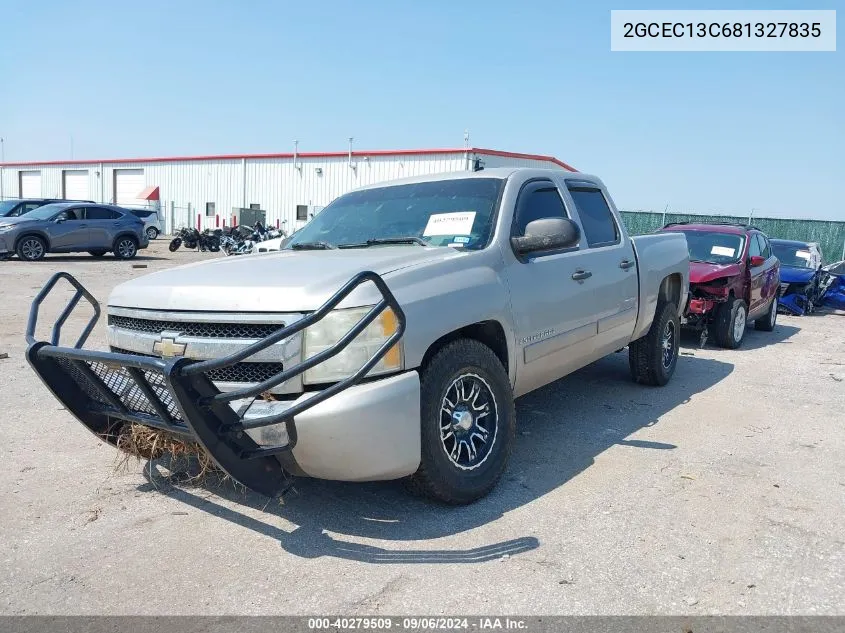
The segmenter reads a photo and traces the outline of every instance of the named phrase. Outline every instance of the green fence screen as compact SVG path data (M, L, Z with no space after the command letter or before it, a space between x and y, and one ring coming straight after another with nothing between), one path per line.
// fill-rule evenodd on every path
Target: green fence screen
M819 243L825 264L845 259L845 222L831 221L772 218L753 218L751 223L772 238L787 239ZM729 222L748 223L748 217L685 214L646 212L622 211L623 220L629 233L633 235L641 235L656 231L666 223L677 222Z

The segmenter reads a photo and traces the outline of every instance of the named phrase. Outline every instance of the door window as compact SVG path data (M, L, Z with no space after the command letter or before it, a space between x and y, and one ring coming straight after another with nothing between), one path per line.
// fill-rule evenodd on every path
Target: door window
M750 239L748 257L761 256L762 252L760 245L759 238L758 234L752 234Z
M87 207L85 217L89 220L112 220L120 217L119 213L112 209L100 207Z
M612 245L620 242L620 234L615 219L600 189L585 187L575 187L569 186L569 191L577 209L588 245L592 248Z
M72 209L66 209L60 212L56 217L56 219L62 219L68 221L82 220L85 209L83 208L74 208Z
M517 211L515 225L513 231L514 236L523 236L528 224L535 220L547 218L566 218L567 214L562 200L555 185L548 181L531 182L521 191L517 204Z
M771 248L769 243L766 237L762 234L758 234L757 237L760 243L760 247L762 256L767 259L771 257Z

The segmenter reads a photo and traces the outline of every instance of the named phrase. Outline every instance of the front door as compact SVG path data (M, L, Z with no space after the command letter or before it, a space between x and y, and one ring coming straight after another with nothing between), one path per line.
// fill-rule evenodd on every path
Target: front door
M592 304L596 289L596 280L583 274L581 245L569 249L535 253L520 259L511 253L505 253L506 260L510 262L506 270L515 321L516 346L518 357L516 396L527 392L581 367L594 345L597 328L596 317ZM524 235L526 225L533 220L554 217L568 217L559 189L551 180L538 179L527 182L519 193L512 233L513 237Z
M47 230L50 240L50 250L54 252L65 252L85 248L89 241L88 223L84 218L84 207L66 209L59 213Z
M754 317L766 312L772 298L778 290L779 282L779 263L765 237L758 233L750 233L749 238L748 264L750 279L750 294L749 317ZM750 258L754 255L762 256L765 260L761 266L754 267L750 266Z

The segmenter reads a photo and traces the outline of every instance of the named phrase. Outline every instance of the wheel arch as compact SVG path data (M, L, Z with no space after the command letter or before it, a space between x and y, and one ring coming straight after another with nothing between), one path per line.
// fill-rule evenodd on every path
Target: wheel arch
M496 320L486 320L461 327L442 336L428 346L420 364L420 369L424 369L438 351L450 343L460 339L470 339L475 340L490 348L501 362L506 373L510 374L510 360L505 330L502 324Z
M46 245L47 251L49 252L51 248L51 242L49 237L45 232L38 230L34 230L30 229L20 235L15 239L14 246L14 250L17 251L18 246L24 238L33 236L38 237L44 241Z
M672 273L664 278L661 282L658 292L658 299L673 304L679 310L683 307L681 304L682 288L683 280L680 273Z

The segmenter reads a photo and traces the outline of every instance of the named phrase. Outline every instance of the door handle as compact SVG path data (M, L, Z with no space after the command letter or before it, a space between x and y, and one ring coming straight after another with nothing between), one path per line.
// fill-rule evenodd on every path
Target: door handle
M631 268L635 265L635 262L630 260L624 260L620 262L619 267L623 269L623 270L627 270Z
M582 281L592 276L592 273L589 271L579 270L572 274L571 279L578 281Z

